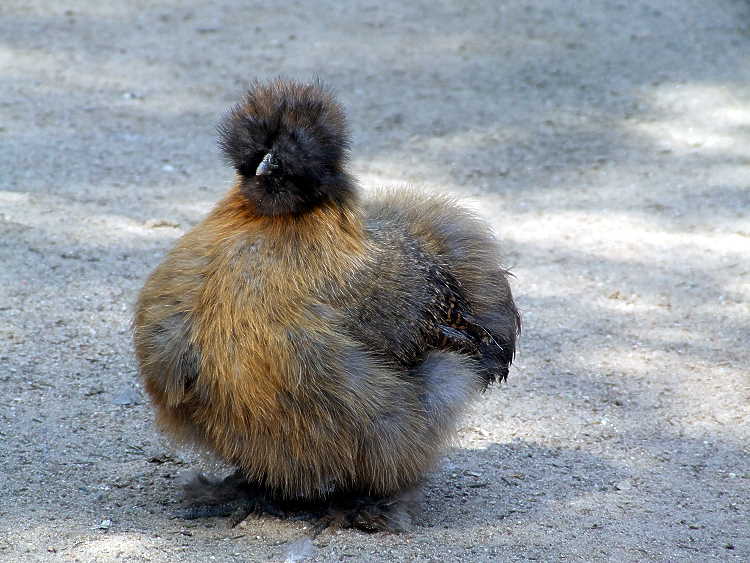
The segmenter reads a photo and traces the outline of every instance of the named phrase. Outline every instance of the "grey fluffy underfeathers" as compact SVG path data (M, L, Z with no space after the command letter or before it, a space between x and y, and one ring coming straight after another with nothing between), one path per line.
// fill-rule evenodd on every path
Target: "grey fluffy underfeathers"
M247 510L309 511L325 519L371 531L403 529L405 503L437 460L467 403L491 383L505 378L514 353L520 320L499 255L498 244L487 225L449 198L393 189L361 197L355 181L346 171L348 139L343 111L323 86L278 80L267 84L255 83L240 104L231 110L220 128L222 148L237 172L236 184L203 221L181 239L151 275L140 293L134 322L135 342L141 377L155 407L159 426L176 438L208 450L238 470L221 482L199 477L187 489L193 500L217 503L230 500L245 503Z

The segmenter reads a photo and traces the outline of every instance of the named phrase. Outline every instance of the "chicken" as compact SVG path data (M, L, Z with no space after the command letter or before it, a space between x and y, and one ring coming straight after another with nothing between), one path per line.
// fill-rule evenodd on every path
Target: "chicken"
M238 471L221 482L200 477L187 488L195 500L219 502L241 496L252 508L323 506L330 521L371 531L404 529L413 506L408 501L441 454L468 402L492 382L506 378L514 353L520 320L493 235L485 224L448 197L388 189L361 199L356 181L347 173L348 135L343 111L325 86L278 80L253 84L241 103L230 111L220 127L221 147L237 173L235 185L200 224L184 235L148 279L139 295L134 322L134 340L141 378L155 408L159 426L177 440L211 452Z

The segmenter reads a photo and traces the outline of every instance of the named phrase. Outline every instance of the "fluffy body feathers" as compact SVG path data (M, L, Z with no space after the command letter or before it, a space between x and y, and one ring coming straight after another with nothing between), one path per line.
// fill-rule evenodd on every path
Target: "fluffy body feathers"
M136 352L143 382L156 408L158 424L174 437L206 448L238 468L240 476L275 498L317 500L348 494L380 498L395 496L418 485L439 454L471 396L496 379L505 377L513 356L519 319L493 237L481 221L446 197L422 195L411 191L384 191L360 203L355 185L344 169L347 141L342 110L323 87L278 81L269 85L255 84L241 105L231 112L221 127L223 148L239 174L236 184L205 220L185 235L149 278L139 296L134 324Z

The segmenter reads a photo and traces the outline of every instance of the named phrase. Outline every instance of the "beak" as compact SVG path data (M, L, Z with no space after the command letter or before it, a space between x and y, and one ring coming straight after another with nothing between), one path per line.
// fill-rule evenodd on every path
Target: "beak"
M265 156L261 162L258 166L256 170L256 176L268 175L272 174L273 171L279 167L279 165L272 152L268 152Z

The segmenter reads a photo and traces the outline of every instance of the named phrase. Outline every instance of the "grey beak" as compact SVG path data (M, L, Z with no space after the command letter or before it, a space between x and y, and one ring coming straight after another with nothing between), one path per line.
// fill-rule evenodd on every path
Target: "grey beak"
M274 169L278 168L278 163L275 159L273 153L268 152L258 166L256 170L256 176L266 175L270 175Z

